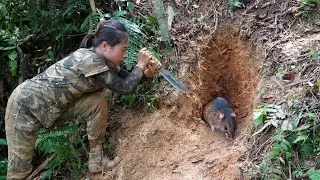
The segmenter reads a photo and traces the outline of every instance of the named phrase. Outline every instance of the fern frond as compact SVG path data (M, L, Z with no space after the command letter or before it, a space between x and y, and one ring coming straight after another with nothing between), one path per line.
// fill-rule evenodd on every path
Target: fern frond
M115 18L120 18L120 17L125 15L128 14L127 11L120 10L118 11L113 12L111 16Z
M40 179L43 180L51 180L52 178L53 170L51 169L47 169L49 170L44 171L41 175Z
M137 35L141 35L145 36L146 35L142 32L137 24L130 21L126 19L120 17L118 18L114 18L112 19L117 19L119 21L123 24L124 24L124 25L129 32L130 35L132 36Z
M92 29L88 29L90 28L90 21L94 22L93 23L93 27L97 27L96 26L99 22L101 18L101 15L99 11L94 11L96 12L93 12L89 14L81 25L80 27L80 31L85 32L92 32Z
M66 142L68 142L68 139L69 135L73 134L76 130L75 126L65 126L67 127L63 127L53 130L44 130L40 131L37 139L35 145L36 149L40 150L39 151L44 153L45 155L50 154L55 152Z

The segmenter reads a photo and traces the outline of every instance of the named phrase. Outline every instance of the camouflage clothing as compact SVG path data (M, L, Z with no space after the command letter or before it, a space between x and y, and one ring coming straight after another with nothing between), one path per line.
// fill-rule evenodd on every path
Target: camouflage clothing
M142 70L136 66L130 74L125 72L119 67L114 65L110 62L106 62L95 54L92 50L86 49L79 49L69 56L57 62L42 73L31 79L24 82L15 89L9 99L7 104L5 121L6 125L6 132L8 143L8 179L24 179L32 170L31 162L37 133L41 126L48 128L53 125L56 119L62 119L69 120L74 116L79 116L87 121L87 132L90 143L103 143L107 121L108 108L106 100L98 90L106 88L122 93L130 92L137 86L143 74Z

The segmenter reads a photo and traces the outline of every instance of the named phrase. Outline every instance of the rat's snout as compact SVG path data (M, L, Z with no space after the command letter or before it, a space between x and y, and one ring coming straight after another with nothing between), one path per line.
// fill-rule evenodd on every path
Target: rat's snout
M233 134L229 132L224 134L226 135L226 137L230 140L234 140L234 134Z

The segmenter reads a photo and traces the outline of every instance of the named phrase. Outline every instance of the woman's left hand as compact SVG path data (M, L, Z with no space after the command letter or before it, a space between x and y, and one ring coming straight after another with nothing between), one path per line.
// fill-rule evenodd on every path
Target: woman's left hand
M157 74L159 70L162 66L162 65L157 59L153 57L150 61L148 65L147 64L147 68L144 73L145 75L146 76L150 78Z

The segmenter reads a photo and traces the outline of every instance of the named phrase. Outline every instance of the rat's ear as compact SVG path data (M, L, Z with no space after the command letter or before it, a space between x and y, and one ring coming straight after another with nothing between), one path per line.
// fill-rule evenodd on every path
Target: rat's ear
M224 117L224 113L223 113L219 111L218 110L216 114L219 121L222 121Z
M233 112L232 114L231 112L231 116L236 117L236 114Z

